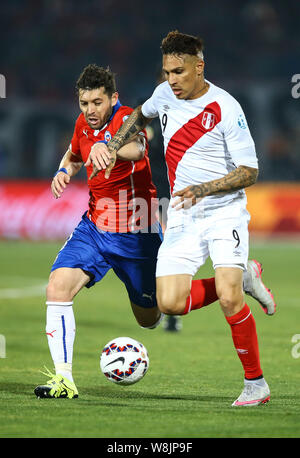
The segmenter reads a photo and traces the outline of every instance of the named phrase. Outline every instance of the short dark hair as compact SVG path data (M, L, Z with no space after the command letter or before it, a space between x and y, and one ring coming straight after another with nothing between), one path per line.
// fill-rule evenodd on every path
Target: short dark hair
M202 53L204 48L203 40L201 38L194 36L181 33L176 30L168 33L168 35L162 40L161 47L162 53L163 55L170 54L188 54L196 56L200 53Z
M76 90L78 94L80 89L87 90L97 89L101 87L104 87L105 92L110 98L115 91L116 93L116 87L115 76L108 67L106 69L95 64L90 64L84 68L78 79L76 83Z

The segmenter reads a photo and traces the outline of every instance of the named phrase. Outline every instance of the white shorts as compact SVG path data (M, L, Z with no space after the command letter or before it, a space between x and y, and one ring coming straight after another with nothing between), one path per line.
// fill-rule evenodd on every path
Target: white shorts
M250 216L244 205L239 205L235 204L214 210L209 216L201 217L192 217L185 221L185 224L177 225L173 227L167 227L162 244L158 252L158 257L156 271L156 277L178 274L189 274L194 276L198 270L206 261L209 255L212 261L214 269L217 267L235 267L246 270L247 266L249 246L249 240L248 225Z

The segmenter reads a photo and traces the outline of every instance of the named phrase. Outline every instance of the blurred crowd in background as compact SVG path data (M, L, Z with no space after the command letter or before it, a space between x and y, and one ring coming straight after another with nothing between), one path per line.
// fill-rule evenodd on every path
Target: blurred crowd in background
M71 139L75 119L79 112L74 87L80 72L89 62L108 67L115 72L121 103L135 107L150 96L158 80L161 67L160 42L171 29L203 37L205 45L206 78L228 91L239 100L245 112L256 144L260 165L260 181L300 181L300 99L292 96L292 76L300 73L300 0L246 0L242 1L232 0L189 1L175 0L87 0L83 1L61 0L5 0L1 5L0 28L0 73L6 77L6 98L0 99L0 178L51 178ZM165 171L162 165L162 141L158 123L154 120L150 130L150 153L154 178L162 195L167 193Z

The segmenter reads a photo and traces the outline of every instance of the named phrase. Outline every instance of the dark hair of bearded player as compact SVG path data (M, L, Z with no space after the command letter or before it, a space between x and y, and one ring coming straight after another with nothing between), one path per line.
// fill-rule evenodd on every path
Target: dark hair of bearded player
M116 93L116 88L115 75L110 71L109 67L106 68L100 67L95 64L90 64L84 68L78 79L76 83L76 88L77 94L80 89L85 90L90 90L97 89L101 87L104 87L105 92L110 98L115 91Z

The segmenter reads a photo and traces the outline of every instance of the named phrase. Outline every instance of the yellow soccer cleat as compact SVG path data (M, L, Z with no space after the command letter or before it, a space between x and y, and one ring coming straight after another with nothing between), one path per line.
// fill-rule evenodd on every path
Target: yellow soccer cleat
M39 385L35 388L34 392L38 398L68 398L70 399L78 397L78 391L74 383L69 380L65 377L59 374L53 375L46 367L47 373L43 372L42 373L52 378L44 385Z

